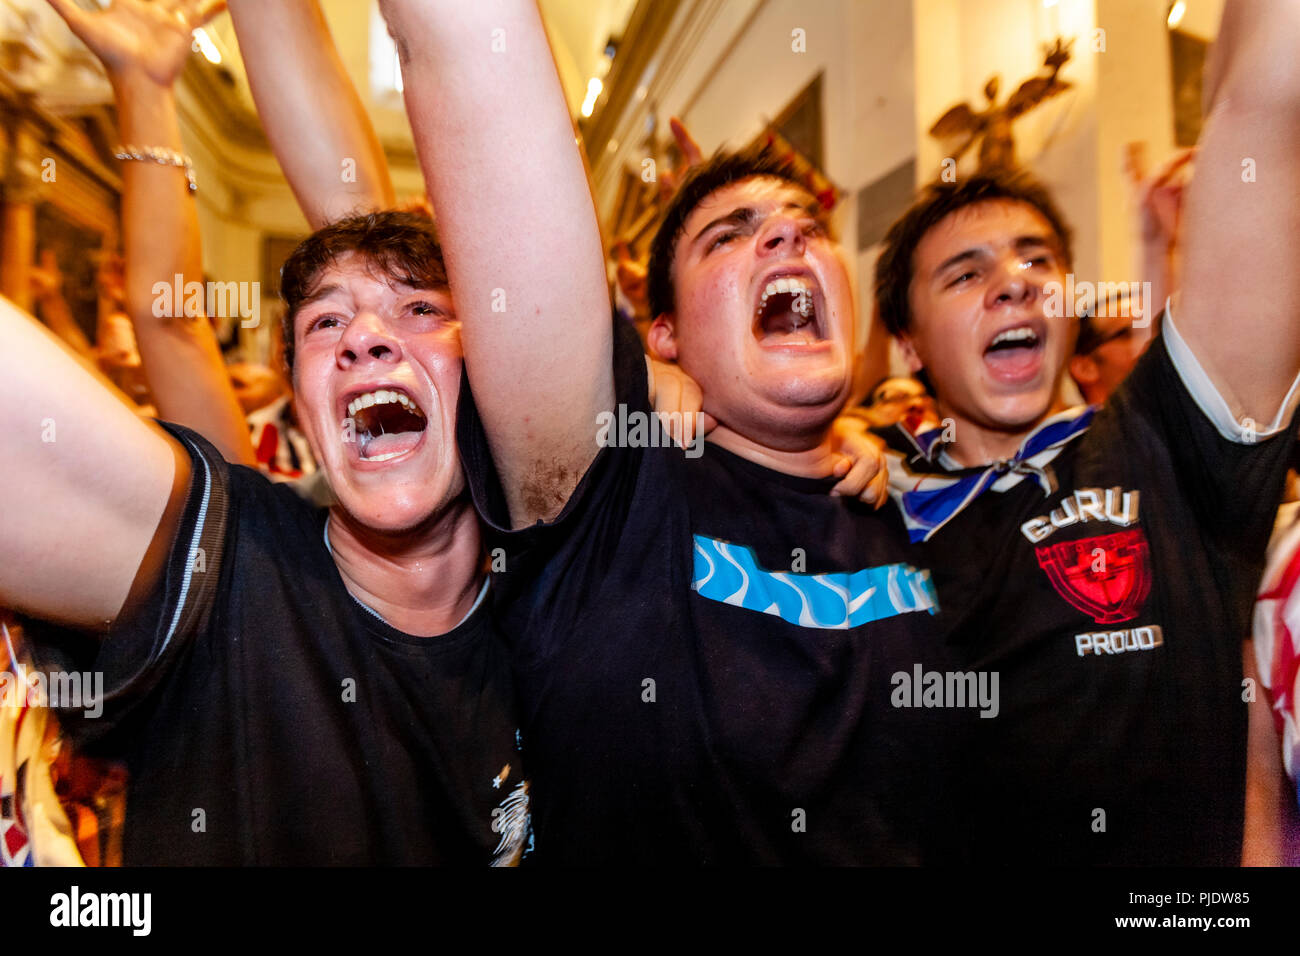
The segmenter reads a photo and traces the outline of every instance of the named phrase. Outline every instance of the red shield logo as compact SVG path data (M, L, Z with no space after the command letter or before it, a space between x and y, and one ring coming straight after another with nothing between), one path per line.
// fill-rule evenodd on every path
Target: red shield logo
M1149 547L1142 530L1135 528L1097 537L1061 542L1036 548L1037 560L1058 593L1077 609L1093 618L1097 624L1115 624L1135 617L1150 591Z

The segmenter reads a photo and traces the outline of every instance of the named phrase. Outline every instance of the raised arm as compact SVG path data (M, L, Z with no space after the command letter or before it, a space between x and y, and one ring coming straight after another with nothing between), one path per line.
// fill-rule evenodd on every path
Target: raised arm
M0 298L0 335L14 360L0 381L0 517L0 604L32 615L82 627L101 628L119 614L133 586L147 589L158 572L156 564L144 560L168 504L174 481L183 491L189 475L188 459L154 426L139 419L105 382L80 364L52 334L8 300Z
M596 454L596 415L614 406L611 311L600 234L584 165L536 5L532 0L419 0L415 2L382 2L402 60L406 102L423 170L435 208L462 331L466 367L516 527L557 514Z
M1207 68L1208 112L1182 219L1184 252L1180 294L1173 311L1174 324L1239 422L1248 417L1262 429L1273 419L1300 367L1300 326L1295 307L1300 291L1300 190L1300 56L1300 5L1292 0L1227 0L1218 38Z
M256 105L271 146L313 231L349 214L393 207L395 200L384 153L359 96L344 68L316 0L229 0L228 4Z
M187 315L183 303L160 298L153 287L161 282L170 292L179 276L182 284L204 280L197 214L183 169L151 161L123 160L123 227L126 268L126 309L134 325L142 363L161 418L190 426L208 438L229 461L256 464L246 424L237 402L217 342L206 314ZM125 146L184 154L172 87L191 49L191 31L223 6L220 2L187 0L152 3L141 0L116 0L106 11L86 12L68 0L48 0L76 34L103 61L114 90L121 139Z

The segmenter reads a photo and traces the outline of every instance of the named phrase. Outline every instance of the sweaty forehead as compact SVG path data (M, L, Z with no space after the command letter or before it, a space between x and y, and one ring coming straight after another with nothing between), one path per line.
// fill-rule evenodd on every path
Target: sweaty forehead
M1030 204L1013 200L996 199L965 206L949 214L926 232L916 249L916 264L923 268L927 264L933 266L953 255L971 248L989 247L999 249L1031 237L1040 237L1050 242L1054 242L1054 232L1046 217Z
M763 214L792 204L817 210L816 200L808 190L786 180L767 176L757 176L731 183L712 192L693 208L684 225L684 237L691 238L709 222L740 208L750 207Z
M399 277L386 271L383 264L354 251L350 251L339 256L319 270L312 278L303 306L326 297L335 298L343 297L352 300L390 298L418 290L450 299L449 287L442 283L426 286L412 285L404 281L406 277Z

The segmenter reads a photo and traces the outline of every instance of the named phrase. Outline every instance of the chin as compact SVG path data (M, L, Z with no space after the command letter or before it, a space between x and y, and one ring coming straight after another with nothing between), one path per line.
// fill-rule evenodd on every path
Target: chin
M351 520L372 532L387 535L403 535L415 531L439 515L442 506L431 502L415 502L407 500L394 501L381 496L366 495L362 501L354 494L340 497L340 504Z
M396 534L414 530L438 515L455 496L455 489L450 487L446 476L433 475L426 481L405 480L397 475L386 475L378 481L373 474L370 481L362 480L348 468L333 468L326 465L326 475L340 507L353 522L374 532L385 534Z
M771 437L797 438L801 441L818 434L828 427L844 406L848 394L847 389L797 387L791 388L779 388L756 395L744 404L747 412L742 416Z
M822 404L846 397L851 386L851 378L844 364L838 361L812 363L804 361L798 363L750 370L750 374L764 398L775 403L804 406Z
M1000 427L1012 429L1030 428L1045 417L1052 408L1053 396L1052 391L1047 391L996 399L986 404L986 412L989 419Z
M784 383L769 393L770 400L793 411L819 412L830 411L837 414L849 397L850 384L841 377L827 375L814 378L802 377Z

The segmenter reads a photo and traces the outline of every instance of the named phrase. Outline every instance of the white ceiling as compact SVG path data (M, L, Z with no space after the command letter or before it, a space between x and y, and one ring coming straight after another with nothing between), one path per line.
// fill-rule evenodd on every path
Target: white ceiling
M603 51L610 36L620 36L637 0L538 0L540 5L571 111L576 114L591 77L603 72ZM390 105L371 96L370 81L372 31L383 29L375 0L321 0L321 5L343 59L364 99L374 108L382 109ZM241 97L250 110L252 103L229 16L223 13L210 26L210 31L237 81Z

